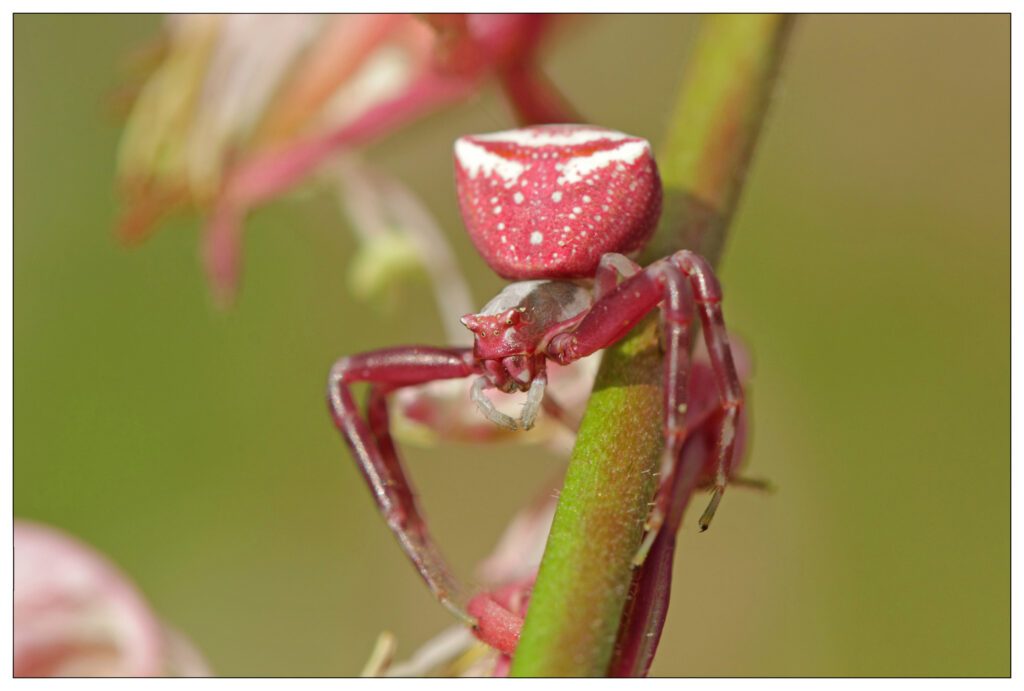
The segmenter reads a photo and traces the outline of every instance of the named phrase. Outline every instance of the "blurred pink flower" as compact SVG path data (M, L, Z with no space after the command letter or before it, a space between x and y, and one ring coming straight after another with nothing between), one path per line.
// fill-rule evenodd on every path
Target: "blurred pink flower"
M202 254L215 295L221 302L231 299L239 279L242 223L247 212L304 180L337 152L366 144L440 108L473 95L488 77L497 77L522 122L572 119L571 110L536 67L535 54L550 22L548 15L386 15L180 15L167 20L164 56L141 87L128 119L119 154L118 179L124 204L118 232L125 241L139 241L161 218L176 210L193 209L207 215Z
M210 672L204 660L186 639L160 622L134 585L104 556L63 532L41 524L17 519L14 526L14 677L94 676L113 677L208 676Z
M374 168L355 155L345 155L329 168L336 176L339 202L359 242L359 247L350 260L346 272L350 291L360 299L383 296L397 298L394 288L400 278L412 275L424 276L431 284L441 324L450 345L470 345L470 334L459 321L459 317L473 310L474 304L468 283L459 266L446 236L429 210L401 181ZM399 304L395 298L387 306Z

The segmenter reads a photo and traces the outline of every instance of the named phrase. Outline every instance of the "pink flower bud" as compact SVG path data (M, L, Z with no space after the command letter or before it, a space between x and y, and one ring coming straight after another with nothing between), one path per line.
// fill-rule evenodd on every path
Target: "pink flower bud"
M165 629L134 585L105 557L77 540L53 528L20 519L14 526L14 676L20 677L87 676L204 676L209 674L205 662L179 634Z

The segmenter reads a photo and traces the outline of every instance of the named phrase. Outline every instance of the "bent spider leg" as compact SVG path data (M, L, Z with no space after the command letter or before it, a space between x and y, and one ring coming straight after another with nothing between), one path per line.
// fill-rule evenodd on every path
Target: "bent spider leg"
M703 257L691 251L683 250L674 254L671 259L689 279L694 295L708 353L721 398L722 414L718 444L718 456L712 497L699 521L700 531L707 530L724 492L732 466L736 437L737 419L743 404L743 393L730 348L721 305L722 295L720 286L711 268Z
M634 564L638 566L643 563L669 513L673 498L676 474L683 459L682 451L689 434L686 421L691 341L691 325L694 309L694 301L690 287L680 269L671 262L653 265L648 271L662 280L664 295L661 308L661 331L664 356L663 373L664 380L663 391L665 448L663 454L658 485L651 512L645 527L646 531L644 539L634 558Z
M689 326L695 306L704 328L705 338L724 412L719 435L719 450L712 501L700 519L701 531L706 529L723 493L734 449L736 416L742 403L742 394L728 344L721 308L721 291L707 263L693 252L681 251L670 258L658 261L632 276L599 298L573 331L555 335L548 344L548 356L561 364L566 364L620 341L652 308L664 301L663 324L665 331L665 422L667 451L653 511L647 525L648 534L636 558L640 564L664 519L671 477L686 435L685 421L686 380L689 364ZM602 278L599 289L607 289L616 260L602 261Z
M388 428L386 395L396 389L436 380L466 377L476 372L470 349L448 349L421 347L408 347L379 350L340 359L331 369L327 395L330 410L336 426L345 438L383 516L405 552L437 599L457 617L470 624L476 623L459 601L459 587L430 535L425 521L417 505L412 485L402 466ZM370 383L366 418L362 418L349 386L357 381Z
M405 531L397 534L400 543L420 572L432 574L427 583L441 602L460 618L465 618L462 609L452 607L434 586L434 581L445 586L442 592L453 598L457 594L458 585L452 578L442 556L426 530L426 522L419 510L414 490L404 473L393 438L390 433L387 396L395 388L388 386L370 385L366 407L366 417L372 436L376 440L382 461L393 478L399 478L398 483L392 485L401 502L409 508ZM409 528L413 524L420 527Z

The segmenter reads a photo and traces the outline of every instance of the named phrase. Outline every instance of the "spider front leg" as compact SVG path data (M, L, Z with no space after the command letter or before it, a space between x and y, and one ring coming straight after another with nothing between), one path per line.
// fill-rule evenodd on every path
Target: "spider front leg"
M719 429L712 499L700 519L701 530L706 530L718 506L732 466L737 417L743 401L741 388L729 346L721 306L721 289L706 261L695 253L684 250L651 265L615 286L613 270L625 275L629 267L610 255L602 261L597 282L598 297L590 311L573 331L554 336L548 347L548 355L560 363L568 363L614 344L626 335L646 314L660 303L662 308L665 357L664 372L664 395L666 454L654 507L648 522L648 535L637 557L640 563L663 521L671 498L669 490L688 433L685 425L692 315L695 311L700 319L719 395L722 412Z
M412 485L403 468L388 428L386 396L396 389L442 379L462 378L478 372L471 350L421 347L405 347L379 350L340 359L331 370L327 395L329 407L336 426L345 438L383 516L407 555L438 600L458 617L471 624L475 622L459 601L459 587L430 535L425 521L417 505ZM355 382L368 382L370 386L365 420L361 415L349 386Z

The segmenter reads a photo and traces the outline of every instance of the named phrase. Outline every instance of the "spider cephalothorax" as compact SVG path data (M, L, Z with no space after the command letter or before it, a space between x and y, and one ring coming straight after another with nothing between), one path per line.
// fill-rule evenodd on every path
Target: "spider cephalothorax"
M464 222L479 253L497 274L514 281L478 312L461 318L474 335L474 348L395 347L341 359L331 371L328 394L334 420L351 448L385 518L413 563L441 602L470 622L452 579L426 528L389 432L386 396L396 389L442 379L475 377L470 395L485 417L508 429L530 429L543 405L557 415L558 405L545 396L547 360L567 365L619 341L651 310L661 307L664 360L665 459L644 545L648 547L665 518L673 478L689 432L686 420L692 320L699 317L721 407L713 419L718 426L711 474L712 500L700 520L702 530L709 524L731 472L742 394L723 321L720 286L705 259L685 249L642 268L630 258L648 242L660 214L662 189L649 144L640 138L601 128L572 125L549 125L460 138L455 144L456 186ZM497 410L484 391L491 388L504 392L527 391L526 401L518 420ZM371 384L364 418L350 393L349 385L362 380Z
M545 349L552 337L569 329L592 307L591 291L577 282L533 280L510 284L485 306L480 313L463 316L462 321L474 334L474 357L480 362L484 372L474 383L471 394L483 414L493 422L509 429L530 429L542 404L546 382L545 367L546 358ZM530 392L518 421L498 411L483 393L484 388L495 388L508 394L517 390Z

